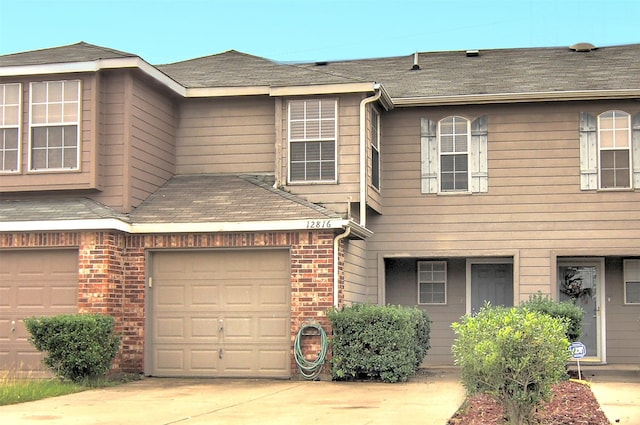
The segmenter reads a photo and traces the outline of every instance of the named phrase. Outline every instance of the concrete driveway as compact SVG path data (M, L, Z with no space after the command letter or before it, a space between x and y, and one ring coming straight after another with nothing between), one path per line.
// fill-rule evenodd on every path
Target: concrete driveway
M95 390L33 402L0 407L0 423L5 424L83 424L182 424L186 425L205 424L333 424L445 424L464 400L464 391L460 383L459 373L456 369L428 370L406 383L391 384L351 382L347 383L270 380L198 379L149 378L111 388Z

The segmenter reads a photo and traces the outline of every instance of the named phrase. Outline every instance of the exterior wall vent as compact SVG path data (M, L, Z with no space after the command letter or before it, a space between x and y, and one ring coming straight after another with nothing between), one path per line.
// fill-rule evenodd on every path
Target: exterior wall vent
M571 46L570 47L571 50L577 52L590 52L597 49L593 44L584 42L582 43L577 43Z

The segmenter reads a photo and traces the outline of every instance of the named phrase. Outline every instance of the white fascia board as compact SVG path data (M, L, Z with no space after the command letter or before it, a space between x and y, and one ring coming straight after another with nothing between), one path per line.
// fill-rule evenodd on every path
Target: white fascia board
M270 95L270 88L267 86L249 86L247 87L214 87L192 88L186 88L184 96L190 98L213 97L238 96L265 95Z
M145 61L138 57L129 57L125 58L101 59L92 61L46 64L18 66L14 66L0 67L0 76L6 77L13 76L43 75L52 74L95 72L104 69L138 68L143 72L181 96L185 96L185 88L180 84Z
M619 89L617 90L595 90L573 91L536 92L524 93L506 93L467 95L445 96L422 97L400 98L393 98L392 100L395 107L431 106L450 105L486 104L503 103L516 103L546 101L594 100L636 98L640 97L640 89Z
M351 220L326 218L326 219L239 222L182 223L146 223L132 224L116 219L110 218L108 219L20 221L0 222L0 232L58 231L111 230L116 230L132 234L185 233L243 232L272 231L316 230L329 229L339 229L351 226L356 234L368 236L370 231L361 227Z
M108 218L110 219L62 220L24 221L0 222L0 232L23 232L46 231L74 231L97 230L116 230L124 232L130 232L130 224L117 219Z
M275 87L271 87L270 91L270 95L275 97L280 96L312 95L335 94L349 93L372 92L379 86L373 82L365 82L363 83L328 84L320 85L297 86Z

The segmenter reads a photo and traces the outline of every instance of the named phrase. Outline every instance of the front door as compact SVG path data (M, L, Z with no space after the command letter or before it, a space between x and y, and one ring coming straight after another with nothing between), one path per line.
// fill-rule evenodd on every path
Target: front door
M472 314L477 313L487 302L492 306L503 306L508 307L513 306L514 297L513 284L513 264L509 263L470 263L470 311Z
M584 316L580 341L587 347L587 359L599 361L604 361L603 330L602 322L604 315L603 309L604 305L601 298L604 293L603 267L601 261L569 260L558 261L558 285L560 301L570 301L584 310Z

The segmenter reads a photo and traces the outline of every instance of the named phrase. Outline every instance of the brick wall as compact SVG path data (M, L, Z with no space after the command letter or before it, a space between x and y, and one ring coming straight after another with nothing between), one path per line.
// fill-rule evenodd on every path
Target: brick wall
M193 248L286 247L290 249L291 263L291 345L303 323L313 322L320 323L327 333L331 333L326 311L333 307L333 244L334 232L330 230L317 231L245 233L190 234L184 235L127 235L117 232L69 232L0 234L0 248L37 248L78 247L78 312L95 312L109 314L116 318L117 330L122 336L122 349L114 364L115 368L123 371L140 372L144 370L145 280L146 249ZM342 280L344 254L341 247L339 272ZM298 373L292 349L291 360L292 375ZM312 357L317 351L317 346L312 343L309 349ZM341 283L339 301L344 297Z

